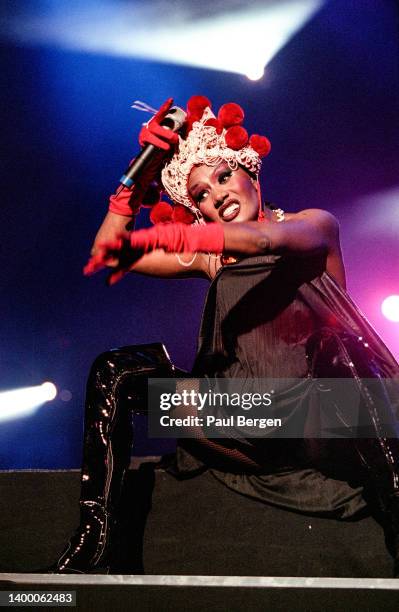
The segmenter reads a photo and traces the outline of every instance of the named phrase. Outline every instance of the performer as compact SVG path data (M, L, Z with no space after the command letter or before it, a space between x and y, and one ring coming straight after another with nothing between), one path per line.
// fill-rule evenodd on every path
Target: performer
M341 440L232 438L212 440L200 435L180 441L173 470L177 476L194 475L209 468L220 481L239 492L279 506L313 514L348 518L365 506L361 487L349 484L349 465L357 469L383 511L384 527L395 562L395 574L399 572L399 491L398 398L394 382L399 378L399 366L345 291L345 273L341 254L338 222L329 212L314 208L291 214L262 205L258 176L262 158L271 151L267 137L248 134L243 126L244 113L236 103L224 104L215 117L208 99L196 95L188 102L185 132L180 136L159 125L173 102L169 99L141 132L140 144L150 143L167 153L159 180L174 204L158 203L150 213L155 227L130 232L127 228L143 201L148 201L147 184L156 176L153 168L131 192L124 189L110 199L110 209L98 233L85 272L90 275L107 266L112 268L109 281L112 285L130 271L160 277L205 277L212 280L205 306L192 376L246 379L298 379L304 382L285 393L285 410L289 417L310 409L315 397L305 384L309 377L353 378L359 388L372 437ZM81 525L52 570L60 572L90 572L105 567L114 572L129 572L129 560L124 559L125 565L109 562L114 532L120 520L120 498L131 452L131 410L145 411L143 386L147 376L180 376L161 344L127 347L103 354L95 361L88 379L81 498ZM337 445L346 458L345 470L335 471ZM378 391L368 388L365 379L382 380Z

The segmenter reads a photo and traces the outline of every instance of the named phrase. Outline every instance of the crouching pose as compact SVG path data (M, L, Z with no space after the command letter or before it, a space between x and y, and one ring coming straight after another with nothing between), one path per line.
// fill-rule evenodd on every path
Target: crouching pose
M159 125L172 104L169 100L141 131L140 144L152 143L165 153L158 182L174 204L159 203L151 210L152 228L129 232L131 221L146 197L146 185L136 185L131 192L124 188L111 198L109 211L97 235L85 273L90 275L105 267L111 268L110 284L132 272L161 277L205 277L211 281L203 313L196 359L191 376L248 380L261 379L300 380L294 389L284 389L286 420L311 407L314 415L316 393L309 399L305 384L310 378L353 378L360 394L368 436L349 435L343 440L321 440L311 436L294 439L242 436L209 439L201 434L180 441L174 467L175 473L195 474L208 468L228 487L271 504L313 514L349 518L365 505L361 489L348 484L352 466L357 469L381 510L390 551L395 560L395 574L399 571L399 483L398 396L395 387L399 374L397 363L345 291L345 278L336 219L329 212L315 208L291 213L262 204L258 178L262 158L269 153L270 144L265 136L249 135L243 126L244 113L236 103L224 104L215 117L208 99L197 95L188 102L186 122L181 136ZM129 558L123 567L115 561L115 535L123 508L123 484L133 441L131 411L146 411L145 389L147 377L178 377L184 375L174 367L162 345L155 344L121 348L98 357L88 378L85 420L84 453L81 483L81 524L52 570L59 572L90 572L105 568L112 572L130 572ZM345 454L338 479L331 468ZM346 423L344 405L337 408L341 425ZM377 388L366 385L369 379L377 381Z

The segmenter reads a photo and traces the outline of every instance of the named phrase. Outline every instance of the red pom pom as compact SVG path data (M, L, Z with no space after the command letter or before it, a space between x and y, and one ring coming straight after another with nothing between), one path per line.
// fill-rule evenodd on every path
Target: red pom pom
M195 95L190 98L187 104L187 111L189 115L193 115L198 119L200 119L206 107L211 108L211 103L207 97L199 95Z
M164 201L161 201L156 204L153 207L150 214L150 219L153 224L162 223L171 223L173 214L173 207L168 203Z
M271 144L269 140L265 136L261 136L256 134L250 136L249 142L250 146L258 153L260 157L265 157L270 153L271 149Z
M226 132L225 137L226 146L234 150L238 150L244 147L248 142L248 134L244 127L238 126L234 126L229 128Z
M244 112L242 108L238 104L234 103L225 103L220 109L218 113L218 119L224 128L228 128L232 126L241 125L244 119Z
M209 118L205 123L205 125L207 125L215 127L218 134L221 134L223 127L220 123L216 118Z
M194 222L195 218L194 214L185 206L181 205L176 205L173 210L172 219L173 223L179 223L191 224Z

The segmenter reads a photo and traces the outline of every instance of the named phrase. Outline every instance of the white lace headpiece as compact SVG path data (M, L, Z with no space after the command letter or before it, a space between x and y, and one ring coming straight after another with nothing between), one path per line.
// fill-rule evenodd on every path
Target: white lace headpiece
M192 128L185 139L179 137L178 150L162 170L162 182L165 190L174 202L185 206L193 212L198 222L203 222L201 213L190 198L187 187L189 175L194 166L199 165L214 166L224 160L233 171L241 165L257 176L262 162L259 154L248 144L237 150L228 147L225 140L226 128L219 134L215 126L205 124L216 117L208 106L204 111L200 120L194 122Z

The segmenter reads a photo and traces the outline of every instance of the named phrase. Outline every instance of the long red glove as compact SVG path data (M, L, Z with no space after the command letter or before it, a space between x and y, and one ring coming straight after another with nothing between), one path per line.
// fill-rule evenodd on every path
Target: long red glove
M156 249L163 249L167 252L178 253L210 252L222 254L224 246L224 233L223 224L217 223L211 223L204 225L188 225L181 223L174 224L160 224L148 229L144 229L132 232L130 236L130 246L124 238L118 237L115 241L99 244L99 253L91 258L84 269L84 274L89 275L93 274L106 266L107 261L111 258L117 258L122 259L124 253L125 259L127 252L137 251L144 254Z
M125 216L134 216L139 212L141 204L145 203L146 191L151 182L155 179L159 169L159 159L155 158L153 164L150 163L140 177L140 180L134 185L132 189L122 186L109 198L109 210L114 213ZM178 143L178 134L160 125L163 120L168 113L173 103L173 99L169 98L162 105L157 112L148 123L142 127L139 136L139 142L141 146L151 144L163 151L169 151L172 145Z
M118 189L115 194L111 195L109 199L109 211L119 215L134 217L139 212L141 204L137 197L137 191L134 186L130 189L122 185Z
M204 225L189 225L181 223L172 223L170 224L160 224L148 229L132 232L130 236L130 243L132 248L147 253L156 249L163 249L167 252L182 253L207 252L220 253L223 251L224 243L224 232L222 224L218 223L211 223Z

